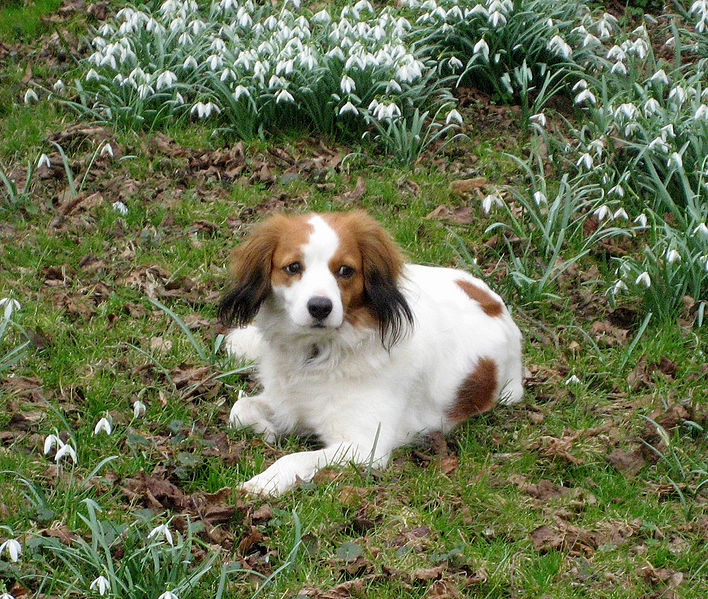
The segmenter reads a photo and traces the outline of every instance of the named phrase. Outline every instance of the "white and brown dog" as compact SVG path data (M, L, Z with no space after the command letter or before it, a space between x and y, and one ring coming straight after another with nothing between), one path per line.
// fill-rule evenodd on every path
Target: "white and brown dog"
M315 434L324 448L286 455L242 485L251 493L277 495L293 487L300 480L309 481L320 468L333 463L386 464L393 449L425 433L441 430L444 434L470 416L490 409L496 403L514 403L522 398L521 334L500 297L480 280L461 270L405 264L397 245L380 225L364 212L273 216L261 223L231 255L233 281L219 308L222 321L238 326L227 335L228 350L236 356L257 361L263 392L255 397L240 397L231 410L230 423L238 427L248 427L270 439L292 432Z

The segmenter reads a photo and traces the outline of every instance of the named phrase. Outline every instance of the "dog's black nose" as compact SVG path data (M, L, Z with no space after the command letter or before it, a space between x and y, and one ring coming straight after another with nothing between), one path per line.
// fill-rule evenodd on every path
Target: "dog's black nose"
M323 320L331 313L333 306L332 301L328 298L323 296L315 296L310 298L307 304L308 311L316 320Z

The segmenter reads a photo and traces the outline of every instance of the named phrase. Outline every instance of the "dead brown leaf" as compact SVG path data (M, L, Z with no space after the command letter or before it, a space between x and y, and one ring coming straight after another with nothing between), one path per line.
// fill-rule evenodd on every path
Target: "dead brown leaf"
M425 599L460 599L463 595L457 586L451 580L440 579L442 580L436 580L429 588L424 596Z
M49 528L39 530L39 534L46 537L58 538L63 545L70 545L77 535L69 529L67 525L59 521L54 521Z
M632 452L628 452L618 448L611 452L607 457L608 462L618 470L628 476L634 476L647 464L644 458L641 450L637 449Z
M544 501L550 499L558 498L569 494L571 490L561 485L557 485L548 480L543 479L536 483L531 483L522 475L514 474L509 477L510 482L514 483L520 490L537 499Z
M487 185L488 181L486 177L474 177L476 178L471 178L452 181L449 187L450 191L461 194L468 193L473 190L478 190Z

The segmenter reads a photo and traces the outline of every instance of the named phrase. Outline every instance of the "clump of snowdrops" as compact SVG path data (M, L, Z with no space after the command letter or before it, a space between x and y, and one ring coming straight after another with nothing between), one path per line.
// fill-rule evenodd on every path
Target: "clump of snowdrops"
M502 0L408 0L407 5L417 13L415 34L426 54L435 57L442 71L456 74L458 80L489 92L495 101L503 103L521 103L525 121L531 114L537 112L553 95L567 88L566 79L576 70L587 64L600 40L609 37L616 27L616 19L607 13L599 19L592 19L585 3L572 0L523 0L515 2Z
M436 112L444 104L447 113L454 105L435 72L434 63L417 52L408 41L409 21L386 8L376 12L367 0L338 9L323 9L314 14L299 7L299 0L284 3L277 9L272 4L258 5L250 0L218 0L205 9L193 0L168 0L139 8L126 5L100 27L91 43L95 51L83 62L84 74L79 84L81 101L74 105L102 119L136 127L152 128L170 120L189 119L208 121L243 138L300 125L327 134L361 135L369 123L412 118L416 110Z
M575 103L583 113L578 125L567 123L565 136L546 133L546 115L540 115L534 128L552 151L550 158L567 168L592 176L602 187L606 208L597 214L600 221L612 221L617 214L627 215L646 230L646 246L640 257L628 256L617 260L616 279L608 290L613 298L640 297L645 310L665 320L673 319L688 307L698 323L702 323L708 289L708 93L705 77L708 59L699 57L700 47L693 36L678 19L666 33L665 45L672 51L672 59L656 58L646 25L639 26L623 39L613 36L594 48L593 67L577 73L573 89Z

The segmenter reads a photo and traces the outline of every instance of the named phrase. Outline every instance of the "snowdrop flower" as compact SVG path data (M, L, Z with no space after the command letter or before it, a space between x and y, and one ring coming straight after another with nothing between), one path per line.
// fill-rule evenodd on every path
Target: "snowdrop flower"
M563 38L558 35L556 35L549 41L548 46L549 50L566 59L569 59L572 55L572 48L567 44Z
M573 85L572 90L574 92L579 90L583 90L587 89L588 85L587 86L587 81L583 79L581 79Z
M177 80L177 77L172 71L166 70L157 77L156 87L158 90L172 86Z
M622 115L628 119L632 119L635 118L638 112L637 108L631 103L623 103L614 111L615 118L618 118Z
M589 171L593 166L593 160L592 155L586 152L582 154L578 160L577 159L576 165L579 169L582 166Z
M456 71L463 67L463 64L461 60L460 61L457 57L453 57L448 60L448 64L450 68L454 71Z
M65 443L59 448L55 456L55 460L58 464L61 459L68 455L74 463L77 463L77 455L75 450L71 444Z
M347 103L343 105L339 111L339 115L350 113L355 115L359 114L357 108L353 105L351 101L348 101Z
M661 137L664 139L671 138L675 138L676 136L674 131L673 124L669 123L670 124L666 125L660 129Z
M322 9L312 17L312 20L317 23L322 25L326 25L331 22L331 18L328 12L324 9Z
M287 90L283 89L276 95L276 105L284 102L291 103L295 101L293 97Z
M163 537L164 539L169 545L174 546L174 542L173 537L171 532L166 524L162 524L154 528L148 533L147 538L151 539L155 537Z
M197 61L196 60L193 56L189 55L184 61L182 67L185 69L192 70L197 69L198 65Z
M179 597L174 593L170 591L166 591L157 598L160 599L179 599Z
M66 87L62 80L60 79L54 83L53 87L53 91L56 93L60 94L64 92Z
M102 156L107 154L110 158L114 157L114 153L112 147L110 143L105 143L102 148L101 147L100 154Z
M648 46L647 42L642 39L637 39L631 46L629 51L635 54L638 58L643 59L647 56Z
M622 280L618 279L615 283L613 287L613 293L616 294L620 292L621 291L625 291L628 289L627 286Z
M662 137L657 137L648 144L648 149L652 150L656 149L664 153L668 152L669 146Z
M49 158L46 154L43 153L38 160L37 164L37 168L41 168L41 167L45 166L50 169L51 165Z
M27 89L24 95L24 102L25 104L29 104L33 102L36 103L39 99L36 93L33 89ZM96 72L92 70L90 71Z
M686 97L686 91L680 86L674 86L669 93L668 99L672 101L677 104L681 104L685 101Z
M537 124L541 127L545 127L547 123L547 117L542 113L537 113L539 114L532 115L529 120L533 123Z
M99 80L101 76L97 73L95 69L90 69L86 75L85 79L87 80L85 81Z
M489 13L488 22L495 28L501 24L503 25L507 23L507 20L503 13L498 11L494 11Z
M608 51L607 56L608 59L614 61L625 61L627 56L625 51L619 46L615 45Z
M251 95L248 89L242 85L239 84L235 89L232 95L237 102L242 96L251 97Z
M623 76L627 74L627 70L626 67L623 62L616 62L611 69L611 73L614 74L623 75Z
M482 55L487 60L489 56L489 48L487 42L482 38L473 46L473 55Z
M636 224L643 228L647 227L647 219L646 214L642 213L636 217L633 221Z
M619 197L624 197L625 193L623 188L622 186L618 184L609 189L608 194L612 195L616 195Z
M708 225L707 227L705 223L701 223L696 227L695 227L693 231L693 235L700 234L705 237L708 237Z
M401 93L402 89L399 83L392 78L386 85L385 94L392 94Z
M104 431L109 436L112 432L112 427L108 419L104 417L102 417L95 426L93 435L97 435L99 432Z
M151 95L154 95L155 91L154 91L153 87L147 84L142 84L137 87L138 96L142 99L144 99Z
M22 548L20 544L16 539L10 539L0 544L0 555L6 552L12 562L17 562L22 552Z
M533 195L533 199L536 205L539 206L543 204L547 204L547 198L546 196L543 192L539 191L535 191Z
M641 285L647 288L651 287L651 279L649 275L646 271L644 271L636 278L635 283L637 285Z
M628 220L629 218L627 213L624 208L620 208L613 213L613 218L616 219Z
M503 206L502 200L496 195L490 194L485 197L482 201L482 207L485 214L489 214L489 213L494 205Z
M7 297L0 299L0 307L4 305L4 319L9 320L15 310L21 310L21 304L16 300L12 298Z
M43 450L44 450L44 456L50 453L56 444L59 448L64 444L57 435L51 434L45 438Z
M571 375L565 382L565 385L576 384L580 383L581 382L579 378L575 375Z
M594 106L596 103L596 99L594 95L590 90L585 89L576 96L575 101L576 104L581 104L587 101L589 103Z
M668 85L669 81L667 75L663 69L659 69L656 73L655 72L649 80L649 82L655 83L659 83L663 85Z
M667 167L672 168L681 169L683 166L682 157L678 152L674 152L670 154L670 155L667 161Z
M14 596L9 593L5 592L4 591L1 595L0 593L0 599L15 599Z
M446 124L454 123L460 126L464 125L463 124L463 120L461 115L456 109L452 109L447 115L445 120Z
M349 94L356 90L356 86L354 80L350 77L345 74L342 78L340 84L340 88L343 94Z
M129 211L127 207L123 202L118 200L118 201L113 202L112 207L115 211L124 216L128 214Z
M143 416L146 412L146 405L142 401L138 400L133 403L133 414L134 418L138 418Z
M603 204L603 205L594 211L593 210L593 215L597 217L598 221L602 221L607 218L611 216L611 211L608 206Z
M694 120L708 120L708 106L705 104L700 104L696 110L693 116Z
M666 252L666 259L668 263L673 263L681 259L681 255L680 254L677 250L673 249L670 250Z
M660 105L657 100L653 98L649 98L644 105L644 112L645 116L650 116L651 114L655 114L660 113L661 109Z
M110 583L107 578L101 575L91 582L90 586L90 590L97 590L100 596L102 596L110 592Z

